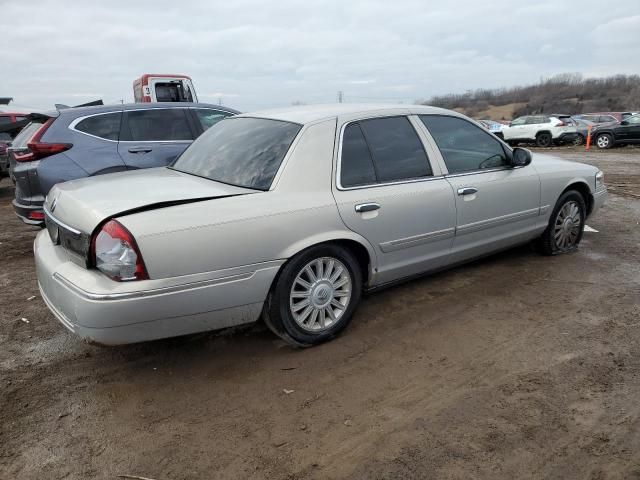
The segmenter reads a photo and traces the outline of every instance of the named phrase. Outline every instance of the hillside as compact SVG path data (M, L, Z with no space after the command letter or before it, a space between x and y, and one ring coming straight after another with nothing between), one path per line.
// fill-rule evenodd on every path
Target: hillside
M481 89L460 94L452 94L432 97L426 104L459 111L474 118L490 118L496 120L508 120L522 115L544 113L566 113L573 114L602 111L615 111L640 110L640 75L620 75L604 78L590 78L584 79L578 74L562 74L533 85L489 90Z

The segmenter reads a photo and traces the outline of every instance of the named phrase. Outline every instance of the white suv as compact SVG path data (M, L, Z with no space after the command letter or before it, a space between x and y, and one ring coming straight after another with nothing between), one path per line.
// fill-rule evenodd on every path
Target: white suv
M532 115L517 118L510 123L508 127L503 128L502 133L505 141L512 145L522 142L535 142L538 147L548 147L554 144L571 143L577 138L577 129L574 121L568 116L556 116Z

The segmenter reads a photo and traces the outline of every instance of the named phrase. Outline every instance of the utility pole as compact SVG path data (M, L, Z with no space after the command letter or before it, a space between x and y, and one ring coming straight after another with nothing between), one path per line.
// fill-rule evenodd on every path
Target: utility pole
M338 103L343 103L343 91L338 91L337 98L338 96Z

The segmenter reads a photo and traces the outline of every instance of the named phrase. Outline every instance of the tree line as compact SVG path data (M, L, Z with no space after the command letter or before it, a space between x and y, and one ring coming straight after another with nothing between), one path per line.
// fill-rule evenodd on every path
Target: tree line
M543 79L537 84L526 86L517 86L509 88L487 89L479 89L461 94L451 94L433 97L428 101L421 103L444 108L462 110L466 115L475 117L484 112L492 106L502 106L510 104L517 104L513 111L513 118L523 115L550 113L560 113L575 114L591 112L640 110L640 75L619 75L603 78L584 78L581 74L567 73Z

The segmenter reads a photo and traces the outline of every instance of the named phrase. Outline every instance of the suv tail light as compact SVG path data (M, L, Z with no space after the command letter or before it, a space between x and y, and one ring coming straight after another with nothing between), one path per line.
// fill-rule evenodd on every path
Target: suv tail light
M14 153L14 157L17 162L26 162L38 160L70 149L74 145L67 143L51 143L41 142L40 140L45 132L51 125L55 119L50 117L33 135L27 143L28 150L23 153Z
M560 127L568 126L568 124L562 121L561 121L555 126Z
M111 279L119 282L124 281L143 280L149 278L139 249L131 233L121 224L115 220L108 220L93 236L91 242L91 250L92 262L95 267Z

